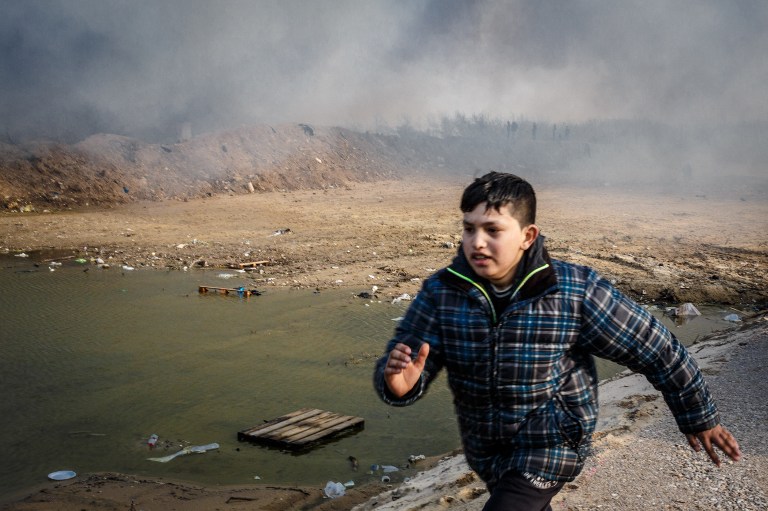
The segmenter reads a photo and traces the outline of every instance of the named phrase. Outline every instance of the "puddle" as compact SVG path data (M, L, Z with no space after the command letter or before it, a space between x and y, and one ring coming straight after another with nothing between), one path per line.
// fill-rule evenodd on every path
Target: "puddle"
M381 403L372 393L371 368L410 302L393 305L353 297L353 291L310 292L265 289L262 296L244 297L198 293L199 285L252 286L252 282L239 276L218 280L219 270L186 272L101 270L68 259L51 272L45 260L62 254L37 254L30 258L0 257L0 365L6 398L0 403L0 414L9 419L0 423L0 450L5 456L0 472L0 493L5 494L40 483L54 468L66 466L80 473L112 471L157 477L171 477L209 484L251 484L256 475L269 484L321 484L328 480L354 480L365 484L367 475L351 470L348 459L353 455L362 466L404 464L411 455L437 455L453 450L459 443L450 393L444 380L433 384L428 398L411 407L394 409ZM237 441L237 432L306 406L366 418L365 429L298 457ZM658 306L651 311L687 345L711 332L737 326L721 319L734 311L722 306L697 306L703 315L679 324ZM203 456L186 456L171 463L151 463L146 458L168 456L184 445L205 445L214 442L222 447ZM624 368L600 361L599 374L603 379ZM146 440L153 434L159 435L158 448L149 453Z

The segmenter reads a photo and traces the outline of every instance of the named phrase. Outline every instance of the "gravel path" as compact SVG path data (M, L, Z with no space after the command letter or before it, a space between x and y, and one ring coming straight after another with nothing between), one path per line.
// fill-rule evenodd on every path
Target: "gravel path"
M722 366L705 371L710 389L718 404L724 425L734 433L742 448L743 458L739 463L723 463L721 468L715 467L704 453L693 452L667 412L663 403L656 404L665 412L628 438L607 439L589 463L581 477L564 492L556 508L573 511L610 510L728 510L763 511L768 509L768 403L768 379L764 376L768 363L768 323L763 319L761 325L742 340L731 341Z

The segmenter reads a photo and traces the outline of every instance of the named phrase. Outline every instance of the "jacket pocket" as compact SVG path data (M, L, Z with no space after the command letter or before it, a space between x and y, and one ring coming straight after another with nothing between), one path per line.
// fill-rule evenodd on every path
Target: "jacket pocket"
M560 396L556 396L551 401L553 405L555 417L560 432L562 436L563 441L577 451L584 440L585 434L585 428L578 416L566 407Z
M564 444L578 452L585 435L585 429L581 421L575 414L564 407L559 398L554 397L545 404L531 412L521 423L515 439L515 444L521 447L534 448L540 448L553 447Z

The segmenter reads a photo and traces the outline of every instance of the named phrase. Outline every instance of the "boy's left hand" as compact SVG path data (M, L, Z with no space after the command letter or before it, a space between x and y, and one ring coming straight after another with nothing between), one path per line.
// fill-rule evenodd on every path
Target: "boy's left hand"
M713 428L694 434L687 434L686 436L691 447L697 452L700 452L702 445L710 458L717 466L721 465L720 459L712 446L716 446L734 461L739 461L741 458L741 452L738 443L732 434L725 428L720 425L718 425Z

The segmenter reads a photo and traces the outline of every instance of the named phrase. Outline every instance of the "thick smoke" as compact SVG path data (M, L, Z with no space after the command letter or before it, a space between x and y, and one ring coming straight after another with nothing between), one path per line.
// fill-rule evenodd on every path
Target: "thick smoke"
M305 122L368 128L380 124L396 125L405 122L421 125L457 112L507 119L538 119L562 123L582 123L592 119L642 119L677 125L715 125L719 123L765 122L768 118L768 4L762 1L678 0L625 1L599 0L476 0L366 1L354 0L280 1L230 0L222 3L203 0L4 0L0 22L0 133L6 141L38 136L74 141L96 132L110 132L157 140L176 133L181 123L191 123L195 133L247 123Z

